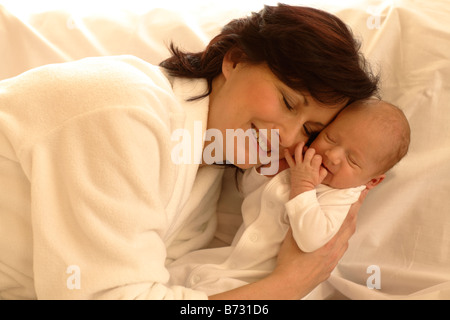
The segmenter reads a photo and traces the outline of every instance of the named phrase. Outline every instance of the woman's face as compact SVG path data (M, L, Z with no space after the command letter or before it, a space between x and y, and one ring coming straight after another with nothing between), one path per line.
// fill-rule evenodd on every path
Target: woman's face
M222 74L213 80L213 91L210 96L210 105L207 128L219 130L224 138L223 153L224 159L243 169L262 164L259 156L256 162L252 160L251 154L256 143L258 152L267 151L269 156L276 152L282 157L283 151L286 147L293 153L295 146L302 141L306 142L312 133L321 131L337 114L345 105L323 105L304 92L298 92L288 87L275 76L266 64L255 65L243 63L234 63L226 58L223 63ZM237 139L227 133L227 128L229 133L241 129L245 132L254 132L247 135L245 144L237 144ZM279 149L275 149L276 143L273 139L278 139ZM238 157L239 153L245 155L245 161ZM267 147L263 140L263 135L267 137ZM209 144L205 142L205 147ZM275 129L279 131L270 131Z

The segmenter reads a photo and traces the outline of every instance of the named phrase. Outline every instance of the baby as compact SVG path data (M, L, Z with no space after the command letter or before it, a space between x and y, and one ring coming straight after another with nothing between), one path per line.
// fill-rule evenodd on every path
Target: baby
M305 151L304 143L297 146L293 157L286 151L286 161L290 168L279 173L272 178L260 175L255 168L245 172L242 182L242 191L244 195L242 206L243 223L229 247L199 250L186 255L168 266L171 276L171 284L183 285L212 294L232 289L257 280L267 275L274 268L279 248L290 226L298 246L305 252L314 251L328 242L338 231L352 204L357 201L362 190L373 188L385 179L385 173L403 158L409 148L410 132L408 121L400 109L386 102L373 99L353 103L339 113L335 120L325 128Z
M301 194L302 201L289 201L286 206L294 237L302 251L314 251L330 240L340 227L351 205L358 200L361 191L365 189L371 189L380 183L385 177L385 173L395 165L407 153L410 137L410 130L408 122L401 110L394 106L385 102L374 99L355 103L342 111L336 119L318 135L304 155L302 154L303 146L299 145L295 152L296 162L286 151L286 159L291 169L290 200Z

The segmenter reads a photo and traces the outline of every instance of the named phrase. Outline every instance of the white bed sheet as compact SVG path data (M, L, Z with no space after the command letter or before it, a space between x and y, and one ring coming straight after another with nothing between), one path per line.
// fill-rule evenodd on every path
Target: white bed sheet
M351 26L355 34L362 39L364 53L372 64L382 71L382 97L402 108L410 121L412 132L411 150L406 158L389 173L386 180L370 193L359 214L357 230L343 259L328 281L316 289L308 299L450 299L450 40L450 2L446 0L422 1L350 1L337 3L330 0L314 1L284 1L288 3L310 5L335 13ZM144 1L105 2L102 7L79 1L61 9L61 3L48 3L44 6L37 2L3 1L0 5L0 79L11 77L31 68L45 64L74 60L89 56L131 54L156 64L168 55L167 45L171 40L189 50L201 50L227 21L262 8L262 1L201 2L189 8L186 4L170 7L171 2L166 1L161 5ZM240 199L230 176L225 182L222 200L219 209L221 220L232 223L221 226L218 236L228 241L239 220Z

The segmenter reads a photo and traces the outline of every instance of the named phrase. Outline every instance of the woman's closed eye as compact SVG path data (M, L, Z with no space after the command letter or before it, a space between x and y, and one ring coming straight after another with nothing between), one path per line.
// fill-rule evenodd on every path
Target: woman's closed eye
M313 133L313 131L305 124L303 125L303 129L304 131L306 136L311 137L311 136Z
M289 111L293 111L294 109L294 107L292 107L284 96L283 95L283 100L286 107Z
M304 127L305 134L308 138L308 142L307 140L306 146L309 147L311 144L317 137L320 133L320 131L316 131L309 129L305 126Z
M304 124L303 127L304 132L307 137L314 139L320 134L320 129L314 128L311 127L306 124Z

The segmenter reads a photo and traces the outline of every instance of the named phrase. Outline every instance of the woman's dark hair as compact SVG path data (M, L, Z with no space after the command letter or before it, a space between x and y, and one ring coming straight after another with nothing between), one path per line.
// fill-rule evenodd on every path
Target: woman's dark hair
M229 50L240 53L234 56L240 61L255 64L266 63L274 74L289 87L299 91L307 90L312 97L325 104L332 104L345 102L349 103L376 95L378 91L378 76L374 76L360 51L360 44L354 37L350 29L337 17L324 11L313 8L280 4L276 6L266 6L259 12L243 18L233 20L222 29L221 33L212 39L204 51L195 53L182 52L171 43L170 48L173 56L160 63L172 76L190 78L205 78L208 83L208 92L198 98L211 94L213 78L221 74L223 58Z

